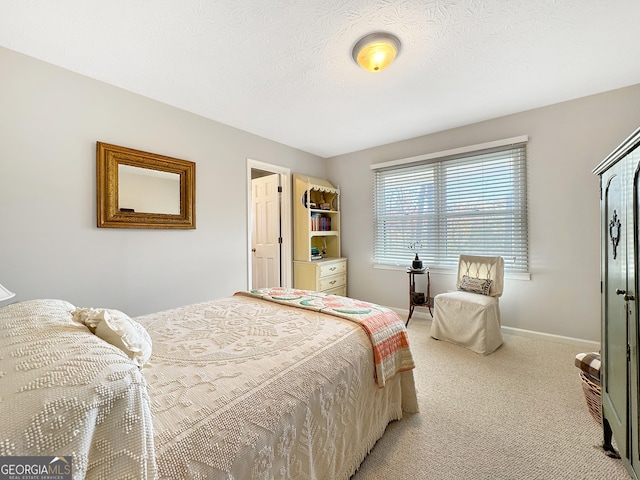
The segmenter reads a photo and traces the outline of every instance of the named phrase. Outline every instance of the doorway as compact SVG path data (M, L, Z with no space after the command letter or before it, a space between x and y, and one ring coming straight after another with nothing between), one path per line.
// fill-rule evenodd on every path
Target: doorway
M247 281L249 289L275 286L292 287L292 256L291 213L290 172L288 168L247 159L247 223L248 239L247 266L248 264Z

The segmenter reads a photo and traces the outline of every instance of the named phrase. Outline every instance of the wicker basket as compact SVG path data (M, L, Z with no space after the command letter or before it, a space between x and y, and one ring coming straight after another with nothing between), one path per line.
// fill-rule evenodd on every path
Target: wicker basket
M594 419L601 425L602 424L601 401L601 388L600 384L597 380L581 371L580 376L582 383L582 387L589 412Z

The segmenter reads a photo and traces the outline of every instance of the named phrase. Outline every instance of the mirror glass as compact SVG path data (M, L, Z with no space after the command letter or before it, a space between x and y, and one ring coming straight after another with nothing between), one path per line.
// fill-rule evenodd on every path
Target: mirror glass
M120 212L138 212L180 215L180 174L166 172L120 164L118 168L118 207Z
M195 229L195 163L188 161L113 145L97 142L97 226L103 228L156 228Z

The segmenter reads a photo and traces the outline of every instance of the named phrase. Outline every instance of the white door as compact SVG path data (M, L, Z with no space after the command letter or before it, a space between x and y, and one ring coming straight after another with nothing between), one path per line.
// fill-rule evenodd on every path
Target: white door
M281 286L281 248L280 217L280 197L279 193L280 177L279 173L252 179L252 216L253 220L252 237L252 288L259 288Z

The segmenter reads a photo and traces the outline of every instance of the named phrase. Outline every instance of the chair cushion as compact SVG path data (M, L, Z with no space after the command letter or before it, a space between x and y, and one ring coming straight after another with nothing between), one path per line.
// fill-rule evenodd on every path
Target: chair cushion
M600 353L596 352L590 352L586 353L580 353L576 355L575 360L575 365L579 368L586 373L599 380L600 378L601 358Z
M458 308L466 308L467 304L471 309L480 308L485 308L491 305L494 305L498 303L498 299L495 297L480 295L461 290L451 291L437 295L433 300Z

